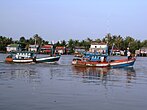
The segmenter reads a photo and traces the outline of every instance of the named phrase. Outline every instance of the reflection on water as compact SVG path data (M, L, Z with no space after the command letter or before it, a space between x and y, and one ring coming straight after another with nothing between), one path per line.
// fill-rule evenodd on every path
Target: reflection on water
M133 67L129 68L119 68L115 69L105 68L87 67L73 67L74 74L78 75L85 80L84 81L84 82L89 83L94 82L92 83L97 83L98 81L102 81L104 85L105 84L108 82L108 81L112 83L113 82L120 82L125 79L122 79L124 75L126 78L126 83L131 83L132 80L135 80L136 74L136 73Z
M92 82L96 83L99 79L100 80L105 84L107 80L107 75L109 74L109 70L111 70L107 68L103 68L89 67L73 67L73 70L76 75L78 75L84 79L84 83L88 83Z
M127 76L127 83L131 83L131 80L135 80L136 76L136 73L133 67L131 68L123 69L126 70Z
M18 68L8 69L1 69L0 72L0 79L3 80L13 80L20 79L24 79L32 81L37 81L40 77L41 76L37 73L38 72L33 69L27 67L23 67L23 69L21 66L20 70L18 66Z

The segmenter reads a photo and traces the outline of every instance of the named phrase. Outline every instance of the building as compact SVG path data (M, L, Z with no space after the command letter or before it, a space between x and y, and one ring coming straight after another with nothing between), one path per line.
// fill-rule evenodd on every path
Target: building
M7 52L12 52L21 51L22 50L20 44L10 44L9 46L8 44L6 48Z
M85 47L81 46L78 47L77 45L74 49L75 51L75 53L81 53L86 51Z
M96 52L101 54L105 54L108 53L108 47L106 43L100 42L102 43L92 42L89 50L90 52L94 52L95 53Z
M114 49L110 51L112 51L112 55L120 55L121 53L120 54L120 49L114 48L112 48Z
M135 54L136 56L140 56L140 48L139 50L135 50Z
M65 51L66 49L66 52L64 53L68 54L72 54L72 48L66 47Z
M81 46L76 46L74 49L75 52L74 53L75 56L78 57L82 57L84 55L82 53L86 51L85 47Z
M51 44L47 44L49 45L45 45L40 48L40 53L53 54L53 45Z
M147 56L147 47L142 47L140 50L140 56Z
M39 45L29 45L29 47L28 51L30 51L37 52L39 48Z
M55 54L65 54L66 52L66 48L63 46L57 46L55 49Z
M135 51L135 54L138 56L147 56L147 47L143 47L140 49Z

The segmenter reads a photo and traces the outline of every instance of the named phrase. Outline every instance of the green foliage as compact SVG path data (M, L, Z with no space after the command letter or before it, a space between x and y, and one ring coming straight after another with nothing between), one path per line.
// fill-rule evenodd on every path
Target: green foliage
M6 49L7 45L13 43L13 39L12 38L8 38L6 37L0 36L0 51L6 51Z
M130 36L126 36L124 39L122 36L118 35L111 35L109 32L102 40L98 38L93 41L95 41L99 43L102 42L104 42L108 44L110 50L111 49L113 44L115 47L115 48L122 50L126 50L129 46L130 50L134 53L136 49L137 50L143 47L147 47L147 40L142 41L142 42L139 40L137 40ZM36 42L36 44L41 46L42 45L48 44L49 42L50 41L46 41L41 38L38 34L35 34L34 36L28 39L27 39L23 36L18 40L14 40L14 42L12 38L8 38L6 37L0 36L0 51L6 51L6 47L9 43L10 44L14 43L21 44L22 48L28 49L29 45L34 45ZM79 46L85 47L86 50L89 50L91 43L93 40L89 38L85 39L87 40L83 40L81 41L77 40L69 39L69 41L67 42L64 40L60 42L59 41L53 45L55 46L53 47L60 46L64 46L70 48L70 53L73 53L74 52L74 48L77 47L81 47Z

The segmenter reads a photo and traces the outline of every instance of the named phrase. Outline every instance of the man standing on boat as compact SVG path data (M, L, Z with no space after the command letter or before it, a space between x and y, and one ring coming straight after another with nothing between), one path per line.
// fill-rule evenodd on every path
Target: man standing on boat
M127 56L129 61L131 58L131 51L130 53L129 48L127 48Z

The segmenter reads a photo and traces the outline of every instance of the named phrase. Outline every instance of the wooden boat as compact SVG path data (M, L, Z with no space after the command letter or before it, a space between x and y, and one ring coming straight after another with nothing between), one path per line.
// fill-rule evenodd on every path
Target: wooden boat
M60 56L46 56L48 57L36 58L35 61L37 63L56 63L58 60L59 62Z
M126 67L130 66L129 67L134 65L134 62L137 60L134 58L132 58L128 60L128 59L113 60L109 61L108 59L108 55L104 54L96 54L92 53L88 55L87 55L84 57L80 59L81 58L74 58L72 62L72 65L77 66L92 67L102 67L100 68L105 67L115 68L120 67Z

